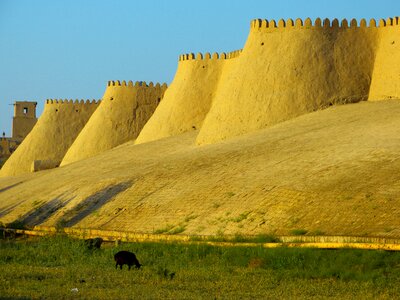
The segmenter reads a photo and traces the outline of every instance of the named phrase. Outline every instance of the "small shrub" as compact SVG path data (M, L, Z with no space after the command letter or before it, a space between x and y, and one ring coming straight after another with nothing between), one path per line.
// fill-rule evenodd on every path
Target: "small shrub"
M224 235L223 228L222 230L221 228L217 230L215 238L218 239L223 239Z
M202 236L198 236L194 235L189 237L189 241L194 241L199 242L197 241L202 241L204 240Z
M248 264L249 269L250 268L259 268L263 267L264 263L264 260L260 258L251 258Z
M246 219L247 217L250 213L251 212L243 212L245 213L241 213L238 217L230 219L232 220L230 221L232 221L236 223L238 223Z
M320 236L326 234L324 232L318 229L314 231L314 235L316 236Z
M236 234L231 241L233 242L240 243L248 242L248 238L245 237L245 236L238 234Z
M58 231L66 227L68 223L68 221L64 219L61 219L57 221L55 225L55 226L57 230Z
M308 231L304 229L293 229L295 230L291 230L291 234L297 236L305 235Z
M157 274L161 277L165 279L169 279L172 280L174 278L175 274L176 273L169 270L166 268L159 267L157 271Z
M260 243L279 243L280 241L281 240L277 237L273 235L263 234L259 234L253 238L253 242Z
M161 228L154 231L155 234L160 234L169 232L170 230L174 228L174 225L167 224L164 228Z
M168 231L168 234L178 234L184 232L186 230L186 226L182 225L180 225Z
M27 229L26 225L21 221L19 220L17 220L7 224L6 227L14 229Z
M245 236L238 234L237 233L231 241L233 242L240 243L276 243L280 242L279 238L276 238L278 237L272 235L268 235L262 234L254 236Z
M197 215L192 214L190 215L186 217L185 216L184 222L188 222L192 220L197 218L199 216Z
M214 207L215 209L220 207L222 205L219 203L214 203L213 205L213 209Z

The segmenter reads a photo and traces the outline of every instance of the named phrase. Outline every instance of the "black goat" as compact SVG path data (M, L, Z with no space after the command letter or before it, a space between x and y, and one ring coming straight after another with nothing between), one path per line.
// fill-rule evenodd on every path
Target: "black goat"
M130 270L131 266L134 265L138 269L142 266L139 262L134 253L127 251L120 251L114 255L114 259L116 262L116 267L117 269L119 264L121 269L124 264L126 264L128 265L128 270Z
M99 237L95 237L97 238L87 239L85 241L86 246L87 244L88 249L100 249L101 245L103 241L103 239Z

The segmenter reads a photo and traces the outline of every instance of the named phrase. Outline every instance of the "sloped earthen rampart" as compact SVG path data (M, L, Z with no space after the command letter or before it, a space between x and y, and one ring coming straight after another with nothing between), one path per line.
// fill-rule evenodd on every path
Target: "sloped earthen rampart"
M104 94L102 103L90 119L71 147L66 154L62 161L61 166L75 161L90 157L136 138L161 101L167 88L166 84L154 84L153 82L147 83L143 81L132 82L120 81L108 81L106 90Z
M22 143L12 155L0 171L0 176L11 176L20 174L30 172L34 161L56 161L60 162L68 149L88 120L92 114L97 108L100 102L95 100L76 100L48 99L45 104L44 110L35 126Z

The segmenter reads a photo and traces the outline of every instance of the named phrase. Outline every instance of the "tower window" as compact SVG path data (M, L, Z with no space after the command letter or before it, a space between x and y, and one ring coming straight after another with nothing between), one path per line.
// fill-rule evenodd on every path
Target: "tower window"
M23 113L26 115L28 112L28 108L26 107L23 108Z

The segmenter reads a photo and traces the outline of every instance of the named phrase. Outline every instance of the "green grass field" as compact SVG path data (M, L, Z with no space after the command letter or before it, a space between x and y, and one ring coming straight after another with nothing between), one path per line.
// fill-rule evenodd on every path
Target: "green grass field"
M112 244L104 244L100 250L88 250L81 240L60 236L23 240L0 240L0 299L7 299L254 299L314 299L329 298L356 299L392 299L400 297L400 253L392 252L342 249L338 250L304 249L285 248L265 249L258 247L219 247L197 244L139 243L122 244L117 247ZM133 269L129 271L125 265L123 270L116 270L113 255L120 250L129 250L135 252L143 267L139 270Z

